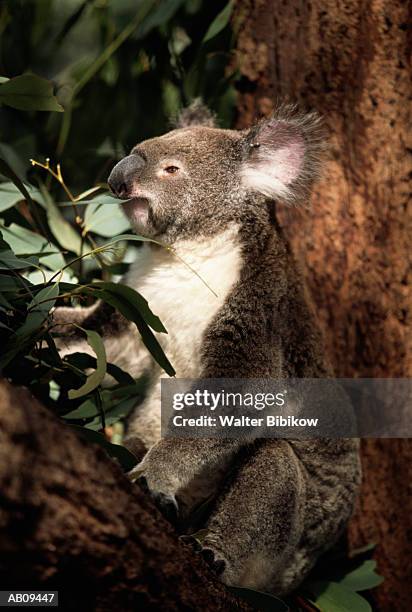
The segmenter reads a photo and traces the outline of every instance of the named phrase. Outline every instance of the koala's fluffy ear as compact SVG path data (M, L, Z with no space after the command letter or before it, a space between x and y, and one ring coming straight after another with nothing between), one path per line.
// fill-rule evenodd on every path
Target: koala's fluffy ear
M241 178L243 186L250 191L259 193L271 199L280 199L291 202L306 195L313 181L319 173L322 156L325 146L325 137L320 118L316 113L304 114L299 114L294 106L283 106L270 118L263 120L248 132L244 140L245 150L244 159L241 170Z
M211 111L205 106L200 98L196 98L189 106L183 109L173 123L176 128L181 128L197 126L216 127L215 117Z

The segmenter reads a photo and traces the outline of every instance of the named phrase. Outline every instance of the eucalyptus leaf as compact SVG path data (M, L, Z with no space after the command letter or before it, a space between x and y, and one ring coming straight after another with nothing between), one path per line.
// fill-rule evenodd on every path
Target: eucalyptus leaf
M103 389L100 394L103 408L105 413L116 407L124 400L133 397L135 402L138 397L141 397L142 387L139 383L128 384L120 387L112 389ZM99 415L99 409L94 396L90 396L79 406L64 415L64 419L72 420L92 418Z
M121 401L117 403L115 407L105 412L105 422L106 426L110 426L122 419L126 418L131 412L134 408L139 398L132 396ZM92 421L85 424L85 428L97 431L101 429L101 418L98 414Z
M155 3L151 0L146 0L147 6L152 9L142 21L138 27L135 34L135 38L142 38L155 28L156 28L170 21L170 20L181 6L187 1L185 0L160 0ZM146 2L143 0L142 5Z
M24 322L16 331L6 345L0 359L0 365L4 367L19 353L24 353L35 339L39 331L46 320L51 309L54 305L59 293L59 284L55 283L47 286L39 290L28 305L26 318Z
M376 544L375 542L371 542L365 545L354 549L349 552L349 557L352 558L363 555L375 549L376 548Z
M99 298L110 304L115 308L129 320L133 321L137 327L143 342L157 363L171 376L175 376L175 371L172 365L166 356L160 344L141 314L130 302L118 293L110 292L102 289L99 293Z
M376 573L376 560L365 560L359 567L348 573L338 581L340 585L355 591L360 591L370 589L375 587L382 583L383 577Z
M83 396L89 393L98 387L103 380L106 373L106 365L107 365L105 348L101 336L96 331L85 329L88 345L92 348L96 355L97 359L96 368L94 372L88 376L85 383L80 388L69 390L68 395L69 399L75 399Z
M0 212L4 211L10 208L19 202L25 199L21 192L14 183L10 182L4 182L0 184ZM27 189L30 195L33 200L38 200L40 195L40 191L33 187L26 185Z
M93 287L107 291L119 296L126 301L127 301L131 308L137 308L138 312L143 318L146 323L155 331L162 333L167 333L167 331L160 319L152 312L146 299L138 292L127 285L120 283L116 283L104 281L95 281Z
M58 251L57 247L49 242L48 240L39 234L13 223L6 227L0 222L0 228L3 235L6 240L10 245L16 255L23 255L42 254L42 263L51 270L55 271L61 269L65 264L64 257Z
M0 251L0 270L14 270L30 268L39 264L39 261L37 257L19 258L15 256L11 250L7 251L3 250L5 251Z
M0 84L0 103L7 105L20 110L33 111L53 111L62 112L64 109L58 102L53 93L53 85L47 80L36 75L27 74L20 75Z
M65 291L70 292L74 295L78 295L82 294L89 295L102 300L112 306L117 310L127 319L135 323L144 344L158 364L171 376L175 376L175 370L165 354L160 344L143 317L148 316L151 324L164 331L164 328L160 321L149 309L147 302L132 289L130 288L126 291L118 290L119 284L109 283L106 289L102 287L103 282L99 281L87 286L80 286L68 283L61 283ZM139 309L139 304L143 306L143 315ZM115 288L113 291L111 285Z
M315 598L311 602L322 612L372 612L372 609L368 601L357 593L335 582L319 581L306 583L305 585Z
M97 365L97 361L95 357L86 353L77 352L66 355L64 359L67 362L82 370L86 370L88 368L96 369ZM111 363L107 363L107 373L115 379L119 383L123 385L134 385L135 383L133 377L118 366Z
M51 197L49 195L46 197L47 213L47 217L50 228L56 240L63 248L73 252L77 255L81 255L82 245L82 241L79 234L64 217Z
M4 159L8 165L23 182L24 182L27 169L27 163L23 160L21 155L16 151L15 147L0 141L0 158Z
M46 231L39 215L36 205L33 200L28 190L21 179L5 160L0 158L0 173L1 173L12 181L15 186L19 189L27 203L34 221L35 221L37 228L46 236Z
M2 288L0 284L0 306L5 309L11 310L13 309L13 305L10 302L2 293Z
M19 275L17 276L11 275L7 273L0 273L0 293L15 293L22 289L26 291L30 291L31 284L28 280Z
M234 2L233 4L233 0L230 0L222 11L218 14L214 20L210 25L204 37L202 42L204 43L212 39L218 34L226 27L229 22L232 13Z

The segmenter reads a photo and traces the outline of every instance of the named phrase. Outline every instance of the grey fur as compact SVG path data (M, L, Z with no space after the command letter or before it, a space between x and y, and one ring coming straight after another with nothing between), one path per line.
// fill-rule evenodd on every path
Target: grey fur
M274 149L288 145L291 139L304 145L303 159L295 164L299 171L288 186L288 195L298 198L307 192L319 169L319 155L323 148L318 116L300 115L293 109L285 107L249 131L240 132L193 124L198 116L203 123L209 114L197 107L183 113L179 128L162 137L140 143L134 150L147 161L136 177L135 202L148 214L136 224L137 231L171 244L184 240L208 240L226 228L238 225L242 259L240 276L202 337L199 378L326 377L332 373L325 361L321 337L306 299L303 282L275 216L275 202L241 184L241 171L245 163L254 163L258 145ZM192 508L213 493L216 498L205 524L208 531L204 544L204 554L218 568L225 583L284 593L294 589L313 566L318 556L337 540L351 514L360 479L357 441L323 439L306 441L256 440L247 444L237 440L161 439L152 446L132 474L133 479L140 478L160 505L173 512L178 508L182 525L189 529ZM86 314L84 326L102 329L112 344L122 345L128 359L132 360L130 328L116 316L113 320L108 309L97 306ZM138 439L144 439L144 427L157 427L138 410L129 425L129 444L134 447ZM164 160L181 165L181 175L163 180L158 174ZM158 401L156 387L160 374L152 364L153 392L147 401L152 405Z
M172 123L172 126L176 128L183 128L195 125L202 125L206 127L217 127L215 115L202 103L201 98L196 98L189 107L183 109L178 116Z

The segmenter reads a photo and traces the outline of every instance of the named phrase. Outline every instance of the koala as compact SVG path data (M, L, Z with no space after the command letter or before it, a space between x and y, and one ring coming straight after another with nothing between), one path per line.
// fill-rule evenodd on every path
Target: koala
M319 171L324 143L320 120L316 114L302 114L285 105L249 129L241 131L218 128L211 113L198 101L182 112L171 132L137 144L112 170L108 182L136 233L172 246L173 252L146 241L123 281L143 295L169 331L157 336L180 378L319 378L333 375L324 357L321 336L305 294L304 284L276 216L276 202L304 203ZM310 571L319 556L338 539L351 515L360 480L358 442L354 439L318 439L302 440L262 439L162 438L160 422L160 383L163 373L144 347L135 328L103 303L84 309L59 308L55 313L56 321L74 321L87 328L99 330L105 340L108 357L136 377L146 372L151 382L145 401L133 413L128 424L126 445L144 456L130 475L141 483L164 511L179 517L182 532L192 533L190 514L212 496L213 500L200 525L206 529L201 551L225 583L284 595L294 589ZM69 351L82 350L80 338L73 338Z

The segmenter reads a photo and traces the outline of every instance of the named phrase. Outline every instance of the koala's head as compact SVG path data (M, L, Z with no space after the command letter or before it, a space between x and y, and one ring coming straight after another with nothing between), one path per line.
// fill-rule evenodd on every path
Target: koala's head
M209 111L197 101L181 113L175 129L161 136L140 143L112 169L108 182L113 193L125 201L123 208L136 232L147 237L156 237L170 241L202 235L207 236L223 230L232 222L239 222L254 215L261 215L268 203L279 200L292 202L304 198L318 170L320 153L323 143L319 119L316 114L300 115L291 107L282 107L271 118L263 120L249 130L240 131L217 128Z

